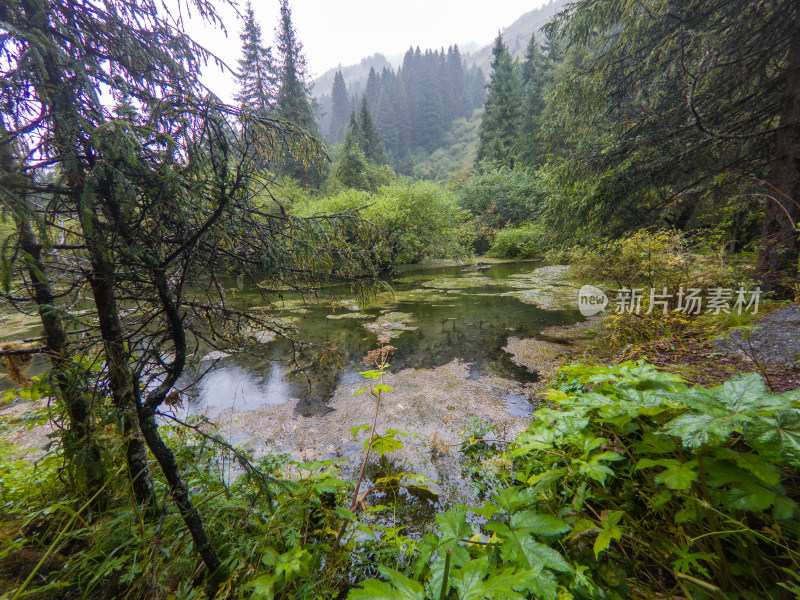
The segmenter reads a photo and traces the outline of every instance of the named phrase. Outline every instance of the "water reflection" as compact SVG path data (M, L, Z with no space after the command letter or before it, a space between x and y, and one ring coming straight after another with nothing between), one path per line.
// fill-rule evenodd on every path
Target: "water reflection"
M254 371L235 365L218 365L202 378L196 386L196 396L192 404L194 409L198 411L210 407L225 409L232 408L239 410L252 410L261 406L277 406L285 403L290 399L291 393L290 385L286 380L287 368L274 361L265 377Z
M534 263L497 264L477 272L469 267L436 268L405 273L392 284L396 294L363 311L345 296L335 310L327 303L303 305L299 323L301 338L336 349L336 360L331 360L317 347L296 348L281 340L259 344L246 353L235 354L218 362L197 386L191 409L199 411L209 407L250 410L259 406L283 404L293 397L302 399L295 410L306 416L328 412L327 404L339 383L351 382L356 378L361 358L376 345L378 336L388 335L395 347L391 370L396 372L406 368L429 369L458 359L469 364L471 378L495 375L522 382L534 381L538 376L513 363L503 348L510 337L538 337L541 330L549 326L570 324L583 319L571 305L576 296L562 271L548 269L538 270ZM516 416L530 414L530 405L521 397L505 399L507 410ZM237 294L235 299L242 307L263 305L263 299L256 291L245 291ZM545 309L537 306L537 288L546 294ZM302 298L290 298L286 304L295 309L302 304ZM298 316L286 309L281 316Z

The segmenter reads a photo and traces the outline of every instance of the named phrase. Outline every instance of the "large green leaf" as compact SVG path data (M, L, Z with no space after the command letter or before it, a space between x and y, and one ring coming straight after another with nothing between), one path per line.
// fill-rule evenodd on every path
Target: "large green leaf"
M766 458L760 454L752 453L740 453L728 448L720 448L715 450L714 455L718 459L730 461L734 463L740 468L753 475L770 486L779 484L781 478L779 469Z
M782 459L795 466L800 466L800 410L794 409L779 410L773 416L760 416L748 424L743 432L746 442L754 449L765 456L776 459Z
M367 580L361 583L362 588L351 590L347 597L350 600L425 600L425 593L422 584L412 580L399 572L381 565L379 569L382 575L388 579L390 584L373 579Z
M552 515L538 513L531 511L524 511L513 516L511 523L511 528L515 530L523 530L526 532L542 536L551 536L560 534L570 530L570 526L556 517Z
M686 446L695 447L706 445L719 445L725 442L732 433L740 431L761 412L778 409L785 401L780 396L770 393L761 377L756 374L746 374L733 377L722 385L709 389L693 388L679 398L692 410L669 422L663 431L681 438Z
M580 473L589 479L595 480L604 485L605 481L608 476L614 476L614 471L603 463L593 458L591 461L582 463L579 468Z
M732 433L739 431L753 417L747 414L720 413L722 409L717 410L710 410L707 414L691 411L677 417L669 422L664 428L664 432L674 436L680 438L685 446L692 448L700 447L706 445L719 445L724 443Z
M601 528L593 545L593 549L596 559L600 553L608 549L612 540L619 541L623 534L623 529L618 525L624 514L622 511L604 511L601 516Z
M657 466L662 466L667 468L655 476L654 482L663 484L668 488L677 490L688 491L693 483L698 480L698 464L696 460L684 462L674 459L664 459L654 460L645 458L638 461L636 468L637 470Z
M466 520L466 509L462 508L455 508L443 513L437 514L436 518L441 535L440 542L443 547L450 549L461 541L469 538L473 533L473 528Z
M726 502L730 508L737 510L744 510L754 512L761 512L772 506L778 496L775 492L764 485L756 482L746 482L734 487L727 491L725 496Z
M502 523L492 522L485 527L506 538L501 548L501 553L506 560L512 561L523 568L538 572L545 568L549 568L559 571L570 572L571 568L559 552L548 546L537 541L528 533L524 530L516 531L511 530Z
M492 500L498 504L506 513L510 514L529 503L531 499L529 490L521 486L513 486L515 487L504 488L500 490L492 496Z
M483 581L488 572L488 557L477 560L472 560L461 569L457 570L452 573L452 585L457 589L459 600L479 600L487 597L487 586L485 586Z

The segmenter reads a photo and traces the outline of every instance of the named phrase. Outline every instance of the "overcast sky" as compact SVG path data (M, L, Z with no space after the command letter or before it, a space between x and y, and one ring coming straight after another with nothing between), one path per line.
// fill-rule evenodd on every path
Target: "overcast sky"
M426 48L440 48L456 43L464 45L474 42L484 45L494 39L498 30L508 26L523 14L545 4L547 0L295 0L290 3L295 28L302 43L312 78L340 64L344 66L359 62L364 57L379 52L388 56L402 54L410 45ZM233 11L229 11L225 20L228 31L227 39L220 31L190 25L189 33L234 69L241 50L239 34L242 25ZM252 4L261 27L265 45L272 45L279 14L279 0L253 0ZM212 64L208 66L204 78L208 86L224 99L230 100L235 91L233 81ZM240 0L243 8L246 0Z

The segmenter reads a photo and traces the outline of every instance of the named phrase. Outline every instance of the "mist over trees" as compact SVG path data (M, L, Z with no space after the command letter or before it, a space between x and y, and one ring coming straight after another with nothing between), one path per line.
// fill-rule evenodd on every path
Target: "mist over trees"
M442 146L444 136L455 119L469 117L477 109L483 106L485 81L484 74L476 67L466 69L457 44L445 50L422 50L418 47L409 49L405 55L401 67L397 69L385 68L379 73L371 68L363 92L393 165L402 169L408 166L409 157L420 152L430 152ZM341 138L342 81L337 74L330 97L323 97L321 104L323 110L330 106L323 121L323 131L329 143L336 144ZM360 100L350 93L350 105L357 109Z

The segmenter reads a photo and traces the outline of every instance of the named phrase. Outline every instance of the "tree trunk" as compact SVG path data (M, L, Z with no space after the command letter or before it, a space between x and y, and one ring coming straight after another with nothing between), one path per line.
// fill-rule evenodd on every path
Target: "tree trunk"
M212 576L222 565L207 534L202 519L191 501L188 488L182 478L174 455L161 438L155 416L156 411L171 390L184 368L186 357L186 338L181 315L178 307L170 296L167 282L163 269L151 265L153 282L162 304L173 344L174 359L161 384L150 392L144 402L139 402L139 418L144 436L148 446L158 462L167 479L171 494L192 537L196 548Z
M160 437L154 411L145 405L140 409L139 416L144 437L151 451L160 465L170 487L170 492L189 531L198 552L201 556L211 575L219 570L221 563L206 532L202 519L191 501L188 488L180 474L179 468L173 453Z
M77 372L70 363L65 332L61 319L56 311L54 297L41 256L41 247L37 242L30 224L21 218L16 218L21 250L30 257L28 271L33 287L34 296L42 325L48 355L53 368L53 376L60 396L66 406L69 420L69 427L64 438L64 452L72 467L73 473L85 489L87 497L94 497L104 484L106 475L99 446L93 436L90 403L76 383Z
M42 249L25 214L26 204L25 193L20 184L28 183L28 177L22 173L17 158L2 123L0 123L0 172L4 187L10 194L13 202L19 201L19 206L12 207L20 248L24 256L25 268L32 284L33 296L41 322L47 354L51 362L57 393L66 406L68 417L68 428L63 439L65 454L69 463L71 472L88 497L97 497L101 505L105 499L97 495L104 484L106 476L99 446L93 436L90 401L76 385L76 373L69 359L66 336L61 318L56 309L54 296L45 264L42 259Z
M137 387L139 383L133 374L130 364L131 357L121 324L114 289L115 278L113 265L109 260L103 242L98 239L104 234L97 219L91 216L81 219L92 267L89 280L93 293L105 354L109 385L114 403L121 415L128 472L137 501L141 506L156 507L147 459L147 450L142 437L137 406Z
M800 5L795 12L795 28L788 58L784 103L775 145L776 159L771 182L774 188L766 202L761 252L759 258L759 264L762 271L766 290L775 292L781 297L792 297L796 292L800 246L798 223L800 218Z

